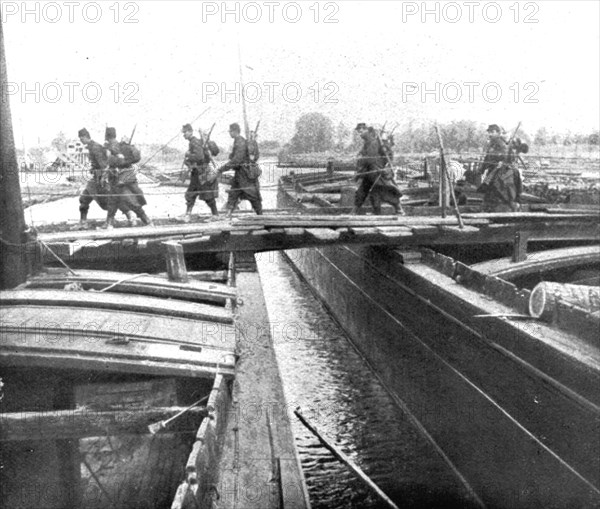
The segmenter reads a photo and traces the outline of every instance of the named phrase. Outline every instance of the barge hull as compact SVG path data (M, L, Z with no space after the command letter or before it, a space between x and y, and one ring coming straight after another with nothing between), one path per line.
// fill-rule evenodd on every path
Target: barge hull
M600 420L594 387L598 388L598 365L576 362L545 344L532 345L525 330L521 337L502 338L502 329L479 331L467 309L461 315L458 300L446 295L424 278L416 278L399 263L390 262L390 250L365 247L328 247L287 251L289 259L346 331L356 347L367 360L389 390L433 442L450 466L483 505L490 507L590 507L600 505ZM512 352L509 346L523 344Z

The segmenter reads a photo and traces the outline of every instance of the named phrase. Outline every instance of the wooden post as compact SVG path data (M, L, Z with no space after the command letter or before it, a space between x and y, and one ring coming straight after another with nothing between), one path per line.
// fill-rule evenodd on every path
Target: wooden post
M449 201L448 196L449 195L448 188L449 186L443 160L440 156L439 170L438 175L439 173L440 193L439 205L441 208L442 219L446 217L446 210L448 206Z
M527 257L527 251L528 235L526 232L518 231L514 235L513 249L512 262L518 262L525 261Z
M187 283L189 279L186 266L183 247L178 241L167 241L163 243L166 248L166 258L168 279L172 281Z
M16 157L10 107L7 92L4 86L8 81L2 25L0 23L0 82L2 86L0 93L0 253L0 289L6 289L13 288L25 281L27 276L27 261L24 243L25 224L19 180L19 170Z

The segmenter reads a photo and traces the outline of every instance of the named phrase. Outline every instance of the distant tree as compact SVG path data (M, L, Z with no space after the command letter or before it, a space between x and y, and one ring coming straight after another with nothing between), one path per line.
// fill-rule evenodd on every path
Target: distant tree
M259 141L259 148L261 151L268 152L278 152L281 147L280 143L278 141L274 140L267 140L263 141Z
M52 141L51 146L55 149L60 152L62 152L66 151L67 145L67 140L66 136L64 132L60 131Z
M336 132L336 144L335 146L336 150L344 150L346 147L351 134L350 129L342 122L340 122L337 127Z
M453 152L461 153L480 149L485 145L486 139L486 134L477 122L469 120L461 120L459 121L453 121L449 124L441 126L441 131L443 135L445 148Z
M45 155L44 157L45 152L43 148L39 147L33 147L28 150L29 156L32 162L38 167L43 167L45 162Z
M534 144L544 146L542 145L546 145L549 141L549 136L546 128L544 127L540 127L536 132L534 136L534 141L533 139Z
M323 152L332 149L334 144L333 142L334 132L333 125L330 119L321 113L315 112L302 115L296 122L296 131L291 141L292 151L296 153L311 152Z
M596 130L589 135L588 138L587 142L592 145L599 145L600 143L600 134L598 130Z

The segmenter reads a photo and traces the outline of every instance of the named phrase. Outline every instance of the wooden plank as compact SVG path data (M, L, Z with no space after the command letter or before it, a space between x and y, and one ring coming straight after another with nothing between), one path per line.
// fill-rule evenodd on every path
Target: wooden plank
M38 366L51 369L88 370L107 372L117 372L147 374L165 376L178 376L211 378L218 372L230 376L234 375L235 360L232 352L214 349L203 349L199 351L182 350L178 344L144 343L132 341L126 344L114 344L103 341L88 341L88 338L71 337L68 342L60 341L61 337L46 331L43 342L37 334L25 334L21 332L3 332L3 340L0 346L0 366Z
M356 227L354 226L349 228L352 233L359 236L378 236L381 234L380 233L377 228L373 227Z
M413 234L417 236L422 236L435 235L439 232L436 226L419 225L416 226L412 226L410 227Z
M43 288L63 289L66 284L77 282L87 289L101 290L116 284L109 291L114 292L123 292L194 301L212 301L222 303L228 298L234 298L236 294L236 289L216 282L208 282L195 280L196 276L206 279L215 277L221 280L226 279L226 273L222 271L218 272L206 271L201 273L193 272L187 274L192 277L186 284L168 281L165 275L154 275L132 274L78 269L75 276L65 270L55 271L40 274L30 279L23 287L28 289Z
M49 232L39 234L39 238L48 243L80 241L85 249L87 244L92 249L100 240L112 240L137 239L142 238L146 239L161 238L165 240L177 240L182 238L186 235L199 234L212 235L230 231L234 229L251 231L261 227L249 224L238 224L234 226L232 222L225 220L219 222L173 225L159 225L154 227L116 228L112 230L93 230Z
M173 378L166 378L131 382L119 382L87 383L75 386L74 394L75 406L93 410L110 411L124 409L134 410L149 407L168 407L177 405L177 381Z
M4 306L17 305L21 304L66 306L74 308L73 313L77 313L76 308L86 307L110 309L116 312L126 311L130 312L147 313L166 316L176 316L195 319L215 321L221 323L233 323L233 318L231 313L220 307L197 303L192 303L152 297L82 291L74 292L55 290L21 290L19 291L6 291L0 292L0 303Z
M0 324L0 338L9 333L15 333L24 338L28 334L34 334L40 342L53 341L62 341L69 342L74 337L79 336L90 342L99 343L115 337L126 337L132 341L170 343L177 345L229 351L234 350L237 331L234 324L226 324L175 317L162 317L157 315L137 314L122 314L115 316L114 312L105 309L79 308L74 316L72 308L58 308L54 305L40 306L28 306L24 304L2 308L2 320Z
M439 226L440 231L445 233L460 234L480 232L479 228L473 226L466 225L462 228L459 226Z
M216 376L206 407L211 409L210 418L203 420L196 434L196 439L186 463L186 470L192 470L197 473L198 479L202 479L199 500L205 500L212 495L207 491L218 481L217 476L218 470L216 466L219 461L219 455L223 445L227 422L227 416L232 414L232 408L229 389L222 376Z
M284 394L270 331L266 329L251 341L239 341L240 358L236 371L236 381L233 385L232 399L235 405L227 419L224 444L220 465L222 474L220 481L222 486L234 486L242 471L245 485L251 485L263 490L263 495L272 485L273 473L265 414L269 412L272 425L273 444L278 457L282 459L283 484L294 489L285 489L283 507L299 509L310 507L298 458ZM246 330L246 324L262 323L268 319L258 274L245 272L238 275L238 286L245 303L239 310L240 330ZM276 509L282 507L277 497L264 496L249 498L239 499L239 507L246 509ZM260 411L254 413L253 426L244 426L244 410L252 405ZM226 501L225 496L220 501L233 508L233 498L230 494ZM259 388L254 391L244 390L249 384ZM257 399L258 394L268 394L268 399ZM256 376L262 372L269 372L271 376Z
M168 280L183 283L187 283L189 279L187 271L183 247L179 242L173 241L169 241L162 243L165 247L166 251L165 255L167 267Z
M526 260L527 256L527 248L528 240L529 236L527 232L517 231L515 234L513 245L513 253L512 258L513 262L521 262Z
M413 235L412 230L406 227L377 227L377 229L384 237L392 240L401 238L406 237L412 237Z
M306 233L319 241L330 242L336 241L340 237L340 233L338 231L327 228L307 228Z
M482 262L472 266L472 268L484 274L492 275L509 280L523 275L556 269L567 266L571 267L575 265L585 265L593 263L600 263L600 246L594 246L572 247L537 252L531 256L528 260L516 263L512 262L512 258L504 258Z
M86 408L57 411L35 412L0 413L0 442L27 440L37 440L76 439L88 437L135 434L148 434L148 425L169 418L186 407L158 407L134 410L130 409L107 411L90 410ZM168 432L196 432L201 418L208 416L207 407L198 407L190 410L172 423L169 427Z
M589 212L571 213L557 212L556 213L534 212L517 212L495 213L469 213L463 214L463 219L471 219L478 218L487 219L493 222L509 223L518 222L535 222L540 221L544 222L549 221L567 220L568 221L579 220L600 221L600 215L597 213Z

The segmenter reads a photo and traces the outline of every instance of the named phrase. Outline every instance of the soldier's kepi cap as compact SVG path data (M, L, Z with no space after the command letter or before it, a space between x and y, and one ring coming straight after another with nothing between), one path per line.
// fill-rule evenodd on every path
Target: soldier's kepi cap
M240 125L237 123L232 123L231 125L230 123L229 130L232 131L241 131Z
M90 137L90 135L87 129L85 128L83 128L78 131L78 137Z
M187 123L188 124L183 125L182 130L182 132L186 132L189 131L193 132L193 128L192 128L191 124Z
M355 129L355 130L366 129L367 127L365 123L358 123Z
M496 124L492 124L488 126L487 131L488 132L495 132L493 131L501 132L501 128Z
M116 139L116 128L112 127L107 127L105 131L105 139Z

